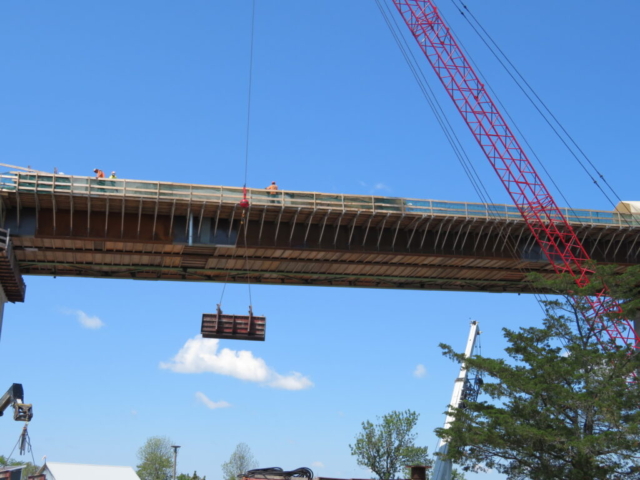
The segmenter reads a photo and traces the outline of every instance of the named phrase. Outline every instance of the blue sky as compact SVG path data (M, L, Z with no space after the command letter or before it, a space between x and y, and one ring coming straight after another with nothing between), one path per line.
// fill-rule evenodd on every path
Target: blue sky
M440 341L463 349L471 318L481 323L483 354L502 355L502 328L539 324L541 311L529 296L262 286L252 288L254 311L268 317L267 341L203 343L196 339L201 313L214 311L223 285L27 277L27 303L7 306L0 350L3 383L21 382L36 414L30 429L37 460L135 466L137 450L150 435L167 435L180 446L179 472L196 471L214 480L221 478L221 467L239 442L247 442L262 466L311 467L319 476L368 478L369 473L358 466L348 450L363 421L394 410L413 409L420 413L418 442L435 450L433 429L442 425L458 367L439 355ZM87 176L96 166L124 178L238 186L243 184L248 80L251 2L141 0L108 2L5 0L0 5L0 162ZM248 186L263 187L275 180L284 189L467 201L478 201L390 35L374 2L365 0L257 1ZM640 5L630 0L611 1L604 10L598 2L539 0L468 0L469 6L625 200L637 200L637 91ZM573 207L611 210L608 203L508 81L449 0L437 4L520 125ZM424 69L495 202L508 198L424 61ZM225 311L245 312L249 301L246 286L229 285L224 296ZM10 453L22 426L4 416L0 433L0 452ZM206 365L190 361L189 352L209 355ZM413 375L420 364L426 369L423 376ZM490 472L477 478L502 478Z

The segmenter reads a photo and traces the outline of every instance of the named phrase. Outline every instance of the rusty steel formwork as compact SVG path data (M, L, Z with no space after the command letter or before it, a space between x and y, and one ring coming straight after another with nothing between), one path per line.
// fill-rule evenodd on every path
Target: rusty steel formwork
M215 314L203 314L202 318L201 333L204 338L231 339L261 341L265 341L266 325L266 317L262 316L254 316L250 306L248 315L233 315L223 314L218 304L217 311Z
M24 302L26 291L26 286L23 280L16 257L14 252L9 230L0 229L0 284L8 301L13 302Z

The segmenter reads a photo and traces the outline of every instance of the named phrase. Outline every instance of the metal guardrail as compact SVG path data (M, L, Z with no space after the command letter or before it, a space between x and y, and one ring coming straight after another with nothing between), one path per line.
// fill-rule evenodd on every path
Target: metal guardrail
M207 186L122 179L97 179L90 177L18 172L0 173L0 191L10 191L38 193L118 197L131 197L155 200L172 201L176 200L194 203L238 203L243 197L243 189L239 187ZM246 189L249 202L254 205L277 205L304 208L377 212L389 212L473 218L520 220L522 216L515 206L500 204L488 204L356 195L331 194L285 190L279 190L273 193L262 189ZM576 224L599 224L617 226L640 226L640 215L606 211L560 208L561 212L569 222Z

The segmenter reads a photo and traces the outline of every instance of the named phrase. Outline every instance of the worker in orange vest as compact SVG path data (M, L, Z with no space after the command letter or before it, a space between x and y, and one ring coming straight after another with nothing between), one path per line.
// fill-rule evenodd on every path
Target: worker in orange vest
M277 192L278 188L275 181L274 181L265 189L269 190L272 195L276 195L276 190Z
M101 179L105 178L104 172L101 170L97 168L96 167L93 171L96 175L96 179Z
M270 195L272 196L272 200L270 200L270 203L277 203L277 199L274 197L278 194L277 193L278 188L275 181L274 181L265 189L268 190Z

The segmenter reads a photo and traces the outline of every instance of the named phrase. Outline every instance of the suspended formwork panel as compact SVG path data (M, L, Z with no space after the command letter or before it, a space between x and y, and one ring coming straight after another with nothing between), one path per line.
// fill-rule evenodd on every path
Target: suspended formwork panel
M215 314L203 314L202 319L201 333L204 338L232 339L261 341L265 341L266 323L266 317L262 316L254 316L250 306L249 315L233 315L223 314L219 306Z

